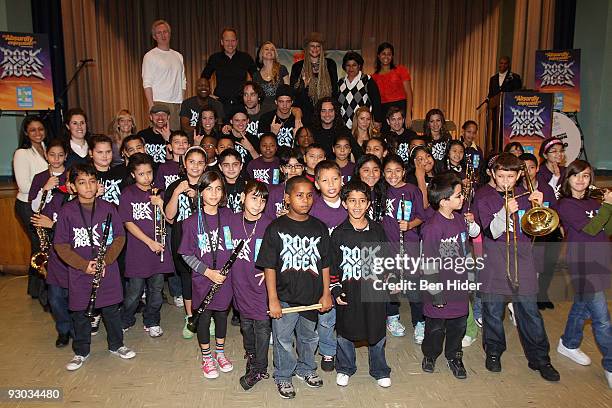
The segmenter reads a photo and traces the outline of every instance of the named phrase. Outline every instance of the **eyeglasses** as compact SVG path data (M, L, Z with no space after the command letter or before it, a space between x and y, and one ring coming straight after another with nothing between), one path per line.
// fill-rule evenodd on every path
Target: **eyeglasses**
M299 164L293 165L288 164L283 167L285 167L289 170L302 170L304 166L301 164Z

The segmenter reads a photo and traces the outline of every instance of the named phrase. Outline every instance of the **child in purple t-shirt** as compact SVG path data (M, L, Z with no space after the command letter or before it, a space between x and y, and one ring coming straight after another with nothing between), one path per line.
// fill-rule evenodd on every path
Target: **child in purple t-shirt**
M332 148L333 152L335 156L335 162L339 165L342 176L342 181L345 185L351 178L354 172L355 167L355 163L350 161L352 149L351 148L351 143L350 136L345 134L340 134L336 139Z
M235 217L235 224L232 228L234 241L246 240L245 246L231 269L233 289L234 304L240 313L240 326L247 360L245 374L239 381L244 390L249 390L261 380L267 378L268 356L268 349L271 331L271 322L267 314L268 304L267 294L263 271L255 267L265 231L271 220L263 214L269 192L264 183L254 180L248 180L241 198L244 210Z
M138 153L131 156L128 168L136 183L124 189L119 206L119 214L128 234L125 275L128 279L122 311L122 324L124 332L136 323L135 313L146 285L147 294L144 312L144 327L151 337L158 337L162 335L163 331L160 325L160 313L163 301L162 294L165 273L173 273L174 268L169 247L161 242L161 236L156 238L155 227L160 227L165 218L162 208L163 200L151 187L153 176L153 162L150 156L142 153Z
M169 143L169 149L173 159L160 164L155 174L154 186L165 191L174 181L179 180L181 173L185 170L180 168L179 161L189 147L189 138L183 131L173 131L170 136Z
M320 195L315 195L312 207L310 211L310 215L319 219L327 226L330 236L334 229L346 220L347 216L347 211L342 205L340 195L342 184L342 176L341 171L337 163L329 160L325 160L318 163L315 168L315 185L320 192ZM336 317L336 311L333 307L329 312L318 315L319 352L322 356L321 363L321 370L328 372L333 371L335 366L336 347L337 343L334 332Z
M278 155L282 180L280 184L269 186L268 191L269 191L267 203L265 211L266 216L272 220L286 214L288 210L286 207L284 199L286 184L291 178L302 174L304 166L300 158L300 154L298 149L281 148Z
M183 222L183 234L180 246L178 251L192 271L192 286L193 290L192 305L193 310L198 309L214 283L221 285L199 320L197 330L197 335L202 357L202 371L206 378L216 378L220 375L217 369L225 373L233 370L233 365L224 352L225 339L227 331L227 312L232 300L232 273L226 276L221 274L220 270L229 258L234 248L232 237L232 228L235 214L227 208L220 208L227 201L222 175L216 171L206 171L201 178L201 192L197 199L197 211ZM211 319L214 319L216 344L215 355L211 354L210 335Z
M264 132L261 136L259 145L261 156L248 163L247 172L250 178L260 181L268 185L278 184L280 179L279 160L276 156L277 148L276 135L271 132Z
M59 212L54 241L54 247L61 259L69 266L68 285L69 307L74 330L74 337L72 345L75 355L66 366L67 371L78 370L89 356L92 330L91 320L86 314L92 288L93 276L96 272L96 264L102 236L106 226L107 215L111 215L106 253L104 257L104 267L94 306L100 311L107 333L109 352L126 360L135 357L135 353L123 344L123 335L119 307L123 299L119 269L116 261L125 243L125 233L117 211L113 205L97 197L98 183L96 176L96 170L91 164L77 164L72 169L70 175L70 184L77 194L77 198L65 204Z
M480 228L474 221L474 215L468 212L463 216L459 213L463 206L462 185L461 179L453 172L444 172L434 177L428 187L428 200L431 206L436 212L422 227L423 249L423 259L442 259L440 263L427 263L423 265L424 279L420 282L427 282L428 286L424 296L423 312L426 317L424 338L421 347L424 355L422 366L423 371L433 373L437 357L444 351L449 367L456 378L465 379L467 374L462 361L462 340L466 331L469 303L468 292L450 285L455 283L469 284L466 259L469 255L467 235L474 237L480 233ZM448 268L449 260L456 266ZM445 265L439 270L438 265Z
M610 328L611 324L606 292L610 287L610 277L611 251L609 238L612 234L612 191L605 190L602 203L592 197L589 188L593 180L593 169L587 161L575 160L566 169L566 174L560 189L561 196L557 208L565 233L565 239L567 243L567 260L574 293L574 302L569 313L564 331L557 348L558 352L578 364L587 366L591 364L591 358L579 349L582 340L585 320L590 318L595 341L602 353L602 364L608 385L612 389L612 334Z

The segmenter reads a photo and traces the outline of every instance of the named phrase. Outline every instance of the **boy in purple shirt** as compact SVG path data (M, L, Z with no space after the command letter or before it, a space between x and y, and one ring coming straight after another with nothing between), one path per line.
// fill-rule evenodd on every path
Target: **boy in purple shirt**
M355 163L350 161L352 149L351 148L351 140L349 135L341 134L336 139L332 148L335 158L335 162L339 165L342 176L342 180L343 184L348 183L354 173Z
M155 174L154 185L158 189L166 190L170 184L179 179L181 172L185 170L180 168L179 161L189 147L189 138L183 131L173 131L170 136L169 143L169 149L172 156L172 160L169 160L159 165Z
M155 236L155 224L162 222L161 217L165 217L162 210L163 204L163 199L152 191L151 184L153 177L153 162L149 155L138 153L131 157L128 168L136 183L124 189L119 206L119 214L128 234L125 275L129 279L126 286L126 291L122 311L122 324L124 332L136 323L135 312L146 286L146 306L143 313L145 330L152 337L158 337L162 335L163 331L160 325L160 313L163 301L162 296L164 281L164 274L174 273L174 267L168 245L163 245L160 237Z
M119 269L116 261L125 243L125 234L115 206L97 197L98 183L96 179L96 170L91 164L77 164L72 169L70 175L70 183L77 194L77 198L65 204L59 212L54 241L54 246L59 256L69 267L68 283L69 299L69 307L74 330L74 337L72 345L75 355L65 368L70 371L78 370L89 356L92 330L90 318L85 315L92 289L93 276L96 272L96 261L107 215L112 215L104 263L104 268L94 307L100 310L107 333L109 352L126 360L135 357L135 353L123 344L123 337L119 307L123 299Z
M232 228L234 241L245 240L245 246L231 269L234 300L234 304L240 313L240 324L245 354L247 360L245 374L239 381L244 390L249 390L261 380L267 378L269 340L271 332L271 322L267 314L268 304L266 288L263 271L256 269L255 264L257 260L265 231L271 220L264 215L268 192L264 183L254 180L249 180L242 195L242 200L244 211L235 216L235 224Z
M347 214L346 210L342 205L340 195L342 184L342 175L338 164L330 160L324 160L316 165L315 170L315 187L320 190L320 195L315 195L310 213L311 216L315 217L324 222L328 229L330 237L336 227L346 220ZM317 331L319 335L319 351L322 356L321 367L323 371L330 372L334 370L335 364L336 348L337 344L334 332L336 316L336 311L333 307L329 312L323 314L319 314Z
M516 184L521 174L523 165L522 161L511 153L502 153L495 159L491 171L496 193L483 195L476 195L473 207L479 218L484 237L483 242L485 258L484 269L480 270L478 275L483 307L483 340L486 357L485 367L491 372L501 372L501 354L507 349L503 324L504 306L507 298L511 298L513 304L519 332L529 368L540 372L541 376L548 381L559 381L560 375L550 362L549 351L549 344L542 317L537 307L537 279L534 265L531 238L524 233L520 227L521 216L532 206L528 201L542 202L543 194L536 190L527 197L509 198L506 206L505 193L514 191L516 196L522 194L525 190ZM510 241L509 256L506 241L506 233L513 235L514 226L517 239L516 249ZM506 228L507 217L516 219ZM515 212L518 216L512 217Z
M278 184L280 176L279 164L279 160L276 156L277 148L276 136L271 132L264 132L261 136L259 145L261 156L251 161L247 167L247 172L250 178L260 181L268 185Z
M429 283L424 299L423 312L426 318L424 337L421 348L424 355L422 366L423 371L433 373L436 360L441 353L443 348L450 369L456 378L465 379L467 374L462 361L462 340L466 331L469 304L468 291L454 289L450 284L458 282L467 282L466 259L469 255L467 235L475 238L480 232L480 228L474 221L474 214L467 213L463 217L460 212L463 206L462 185L461 179L454 172L446 172L435 176L428 186L428 200L435 213L422 227L423 251L423 259L441 258L445 267L450 259L456 267L438 269L436 263L427 263L423 266L424 278L421 282Z

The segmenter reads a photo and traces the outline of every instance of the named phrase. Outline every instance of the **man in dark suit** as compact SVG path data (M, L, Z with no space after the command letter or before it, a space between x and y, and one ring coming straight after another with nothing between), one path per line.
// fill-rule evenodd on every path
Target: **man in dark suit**
M519 90L522 88L522 81L520 75L510 71L510 57L506 56L502 56L499 61L499 72L492 76L490 79L488 97L490 98L502 92L511 92Z

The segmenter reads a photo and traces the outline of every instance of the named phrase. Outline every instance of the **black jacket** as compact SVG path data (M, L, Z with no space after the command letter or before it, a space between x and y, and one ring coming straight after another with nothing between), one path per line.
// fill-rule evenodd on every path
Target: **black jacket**
M489 87L488 97L490 98L502 92L512 92L520 90L522 87L522 81L520 75L510 71L509 70L500 88L499 83L499 73L497 73L490 78Z

